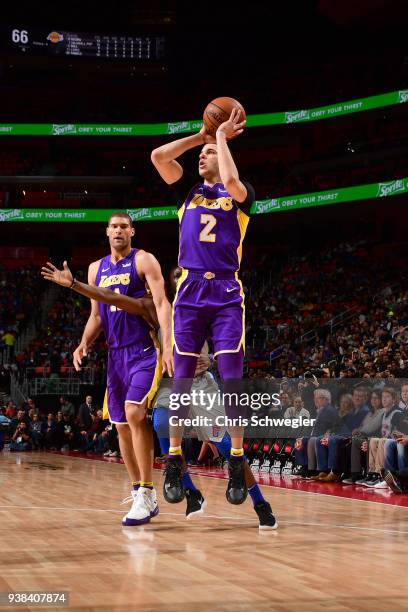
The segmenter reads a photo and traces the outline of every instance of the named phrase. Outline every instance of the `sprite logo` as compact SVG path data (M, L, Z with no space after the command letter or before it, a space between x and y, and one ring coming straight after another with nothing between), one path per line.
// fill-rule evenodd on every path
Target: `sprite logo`
M64 135L75 134L77 133L76 126L73 124L53 124L52 127L52 135Z
M23 211L20 209L14 209L10 210L5 210L0 212L0 222L14 221L19 220L23 220L24 218Z
M172 134L174 134L182 132L191 131L191 126L189 121L183 121L185 122L170 123L168 124L167 133Z
M310 112L307 110L298 110L300 111L286 112L285 113L285 123L293 123L310 119Z
M401 90L398 92L399 98L399 103L404 103L408 102L408 90Z
M132 219L132 221L138 221L147 219L151 219L151 210L148 208L143 208L139 209L131 209L126 211Z
M378 190L377 197L382 197L392 195L396 193L403 192L405 191L404 181L401 179L397 180L384 183L378 183Z
M257 214L264 214L269 212L273 209L275 208L279 208L279 203L278 199L272 199L270 200L257 202L256 211Z

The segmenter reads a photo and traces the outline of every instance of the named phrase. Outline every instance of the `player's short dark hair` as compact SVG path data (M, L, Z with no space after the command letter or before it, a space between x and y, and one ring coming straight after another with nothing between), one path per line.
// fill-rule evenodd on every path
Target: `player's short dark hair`
M133 221L131 217L128 213L121 211L117 211L119 212L115 212L109 217L108 221L108 225L109 225L113 217L121 217L127 219L131 227L133 227Z

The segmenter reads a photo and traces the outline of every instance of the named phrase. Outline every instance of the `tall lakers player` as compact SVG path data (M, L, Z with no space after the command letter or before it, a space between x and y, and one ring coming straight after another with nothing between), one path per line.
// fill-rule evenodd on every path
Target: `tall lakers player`
M122 457L134 486L132 507L123 520L123 525L139 525L147 522L158 513L157 499L152 480L153 458L153 445L152 430L146 419L146 410L148 403L154 396L162 370L173 376L173 361L171 343L171 307L165 295L164 284L159 263L153 255L145 251L132 248L131 240L134 235L132 220L126 213L115 213L109 220L106 232L109 240L111 251L109 255L89 265L88 284L108 289L122 296L142 299L146 293L145 282L150 287L162 334L162 368L159 357L159 351L154 344L148 322L138 314L131 314L113 304L91 301L91 313L84 330L81 341L74 353L74 366L79 370L89 348L103 330L109 347L107 374L108 408L110 421L116 424ZM64 274L66 282L67 272L58 271L52 263L42 269L42 275L48 280L58 281L52 276ZM76 283L68 269L72 281L71 288ZM138 312L138 308L134 306L132 312ZM143 303L139 309L143 313Z

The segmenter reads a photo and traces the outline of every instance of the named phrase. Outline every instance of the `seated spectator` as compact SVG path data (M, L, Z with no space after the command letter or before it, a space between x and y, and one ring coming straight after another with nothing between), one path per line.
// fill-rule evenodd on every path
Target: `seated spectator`
M385 469L381 471L381 477L387 484L392 491L397 494L408 493L408 469L406 466L405 468L396 472L392 472ZM408 445L408 436L406 439L406 445Z
M119 441L118 437L117 430L114 424L110 423L106 427L104 433L102 434L106 434L107 440L108 449L103 454L108 457L120 457Z
M393 425L392 438L385 441L385 459L384 466L387 471L395 472L403 470L408 467L408 406L406 409L396 414L393 420ZM403 389L408 385L404 385L401 390L401 396Z
M283 414L290 408L292 403L291 400L291 394L286 391L282 391L280 394L280 405L274 406L273 404L270 410L271 415L277 417L276 412L278 411Z
M77 426L74 421L73 417L67 412L63 414L63 419L61 425L62 434L62 438L61 451L72 450L77 449L80 445L80 434Z
M95 404L93 403L93 399L91 395L87 395L84 403L80 404L78 412L79 427L86 430L90 428L92 424L92 420L91 415L95 413L97 408Z
M399 407L403 410L407 410L408 408L408 384L403 384L401 388L401 398L399 403Z
M378 488L388 488L387 483L381 477L381 471L384 467L385 461L385 445L386 439L391 437L391 433L394 428L394 421L397 414L401 412L398 403L398 397L397 392L394 387L384 387L382 394L382 405L384 409L381 424L381 437L370 437L368 444L368 473L366 478L362 480L358 480L355 484L361 484L364 486Z
M39 414L36 408L30 408L28 411L27 416L30 422L31 421L32 421L34 416L39 416Z
M81 446L84 450L97 453L102 455L107 449L108 444L107 441L107 436L102 436L106 426L103 420L102 410L98 410L95 414L91 415L92 424L88 430L83 430L80 432L81 440Z
M403 471L408 468L408 434L397 434L395 440L386 440L385 459L385 471L395 474ZM394 442L396 447L387 447L387 442ZM387 484L389 484L387 480Z
M363 464L362 460L363 452L363 443L365 448L368 440L370 436L377 436L380 434L382 419L384 408L382 409L381 392L375 389L371 391L369 399L369 411L358 429L354 430L350 448L350 476L343 479L342 483L347 485L354 484L364 477L363 470L366 464L366 457Z
M38 414L34 414L31 420L30 429L31 434L33 442L34 449L42 449L43 435L42 429L43 424ZM33 410L35 409L30 409Z
M5 408L1 408L3 409L0 409L0 451L2 451L4 447L4 437L6 432L8 432L9 428L10 420L5 414L6 411Z
M339 482L342 469L341 471L339 452L340 445L344 446L344 442L349 439L351 432L350 426L347 422L347 419L354 409L352 396L349 394L343 394L340 398L340 402L338 412L338 420L332 427L331 431L322 436L318 436L315 443L318 474L312 479L322 482Z
M370 408L366 402L366 393L364 389L360 386L353 388L352 399L352 409L345 415L344 419L346 427L352 432L357 432L361 424L366 416L369 412Z
M0 408L0 425L7 425L7 427L10 423L10 418L7 417L5 413L6 413L6 409L3 407L4 408Z
M42 424L41 432L42 434L42 440L43 446L47 449L52 449L56 450L57 447L60 447L60 443L61 435L58 429L58 426L53 413L49 413L47 419Z
M39 410L37 408L33 399L29 398L28 399L26 405L25 404L24 408L30 416L30 412L32 414L39 414Z
M64 397L62 397L64 396L60 397L60 403L61 407L60 409L63 414L63 415L68 414L68 416L72 417L73 419L75 416L75 406Z
M9 419L13 419L16 415L16 407L12 401L8 401L10 402L7 402L5 410L5 417L6 415Z
M284 418L294 419L298 419L301 417L309 419L310 415L309 411L304 407L304 403L301 396L299 395L294 397L293 404L294 405L287 408L284 414Z
M12 418L10 424L10 434L13 435L17 428L22 422L26 423L27 426L28 424L28 418L24 410L18 410L16 417Z
M32 450L32 438L27 425L25 421L21 421L18 425L12 437L10 445L10 451L28 451Z
M316 408L316 420L310 435L296 440L294 454L296 466L299 466L294 473L301 476L315 475L317 466L316 461L316 438L329 433L338 421L338 414L335 408L331 404L331 394L329 390L318 387L314 392L314 401Z

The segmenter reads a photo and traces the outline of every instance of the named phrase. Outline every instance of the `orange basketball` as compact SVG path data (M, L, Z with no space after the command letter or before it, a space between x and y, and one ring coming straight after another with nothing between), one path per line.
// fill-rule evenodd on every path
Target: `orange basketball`
M239 120L240 122L246 119L246 114L244 108L236 99L229 97L220 97L211 101L205 108L203 116L203 120L208 134L214 137L220 124L228 120L233 109L237 108L241 110L241 114Z

